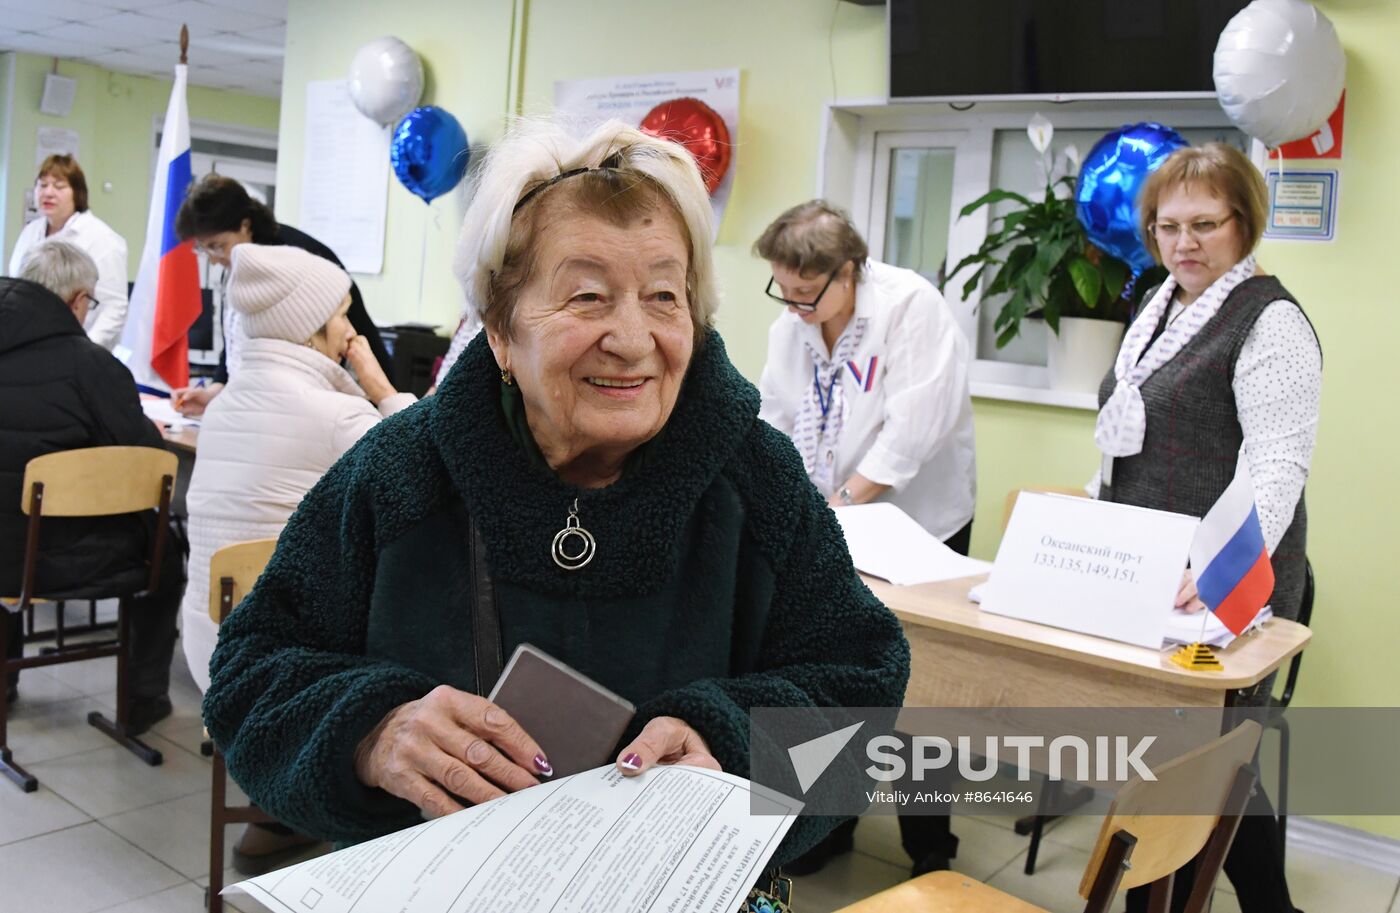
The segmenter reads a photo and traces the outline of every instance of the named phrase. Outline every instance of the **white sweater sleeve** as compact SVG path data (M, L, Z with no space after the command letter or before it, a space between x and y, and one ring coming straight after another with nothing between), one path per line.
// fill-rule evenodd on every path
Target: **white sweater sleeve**
M1315 332L1299 308L1282 299L1269 304L1260 315L1240 351L1235 370L1233 389L1257 506L1267 548L1273 553L1290 524L1307 478L1316 437L1320 401L1322 358Z

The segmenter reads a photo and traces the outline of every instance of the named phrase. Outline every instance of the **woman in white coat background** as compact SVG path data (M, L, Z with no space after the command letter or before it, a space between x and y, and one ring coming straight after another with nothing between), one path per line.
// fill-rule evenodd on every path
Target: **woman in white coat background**
M195 466L187 496L190 548L189 581L181 608L183 645L192 676L202 691L209 687L209 663L219 631L208 615L209 563L215 550L235 542L277 537L303 497L356 441L379 421L417 401L414 395L395 391L364 337L357 335L349 320L351 279L343 268L297 247L247 244L233 248L226 300L237 312L246 337L240 347L240 366L219 396L208 404L201 425ZM287 863L316 841L277 824L248 826L234 848L234 868L252 877ZM358 383L341 364L343 358L356 372Z
M350 277L337 266L295 247L244 244L234 249L227 298L244 323L248 338L239 371L207 409L201 425L196 462L187 497L190 539L189 581L182 608L184 649L194 678L203 691L209 684L208 665L218 630L207 614L209 560L216 550L230 543L277 536L303 497L346 450L381 419L415 402L415 397L394 390L363 338L356 335L346 316ZM343 357L357 372L359 384L340 363Z
M122 237L90 211L87 185L84 173L74 158L68 155L51 155L41 164L35 186L36 204L43 216L26 224L19 235L9 263L8 275L18 277L25 257L32 248L47 238L58 237L82 249L97 265L98 277L93 304L84 323L84 328L91 340L111 351L120 340L127 315L127 245Z
M968 554L975 497L975 447L969 385L970 346L938 290L918 273L869 259L867 245L844 212L820 199L790 208L765 229L753 248L773 269L766 294L786 307L770 328L767 358L760 382L762 418L793 439L812 481L833 507L884 500L895 504L956 552ZM900 815L902 845L913 861L913 876L948 868L958 846L946 815ZM838 826L826 840L783 869L790 874L810 874L853 846L854 820Z

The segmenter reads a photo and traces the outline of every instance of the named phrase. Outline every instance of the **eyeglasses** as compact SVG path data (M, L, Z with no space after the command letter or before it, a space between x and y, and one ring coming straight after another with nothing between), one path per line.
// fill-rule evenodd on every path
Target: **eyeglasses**
M193 246L194 251L207 257L210 256L221 257L226 255L228 250L228 246L226 242L214 240L208 240L200 242L196 242Z
M1156 237L1159 243L1174 243L1179 239L1183 232L1197 241L1205 241L1233 218L1235 214L1231 213L1218 220L1203 219L1194 221L1184 226L1171 222L1154 223L1149 227Z
M772 291L776 278L771 276L764 293L769 297L785 306L792 307L805 312L815 312L823 296L833 282L836 275L840 272L841 266L838 266L832 273L825 284L812 301L806 302L789 300Z
M83 293L87 300L89 310L95 310L100 307L101 302L90 293L85 292Z

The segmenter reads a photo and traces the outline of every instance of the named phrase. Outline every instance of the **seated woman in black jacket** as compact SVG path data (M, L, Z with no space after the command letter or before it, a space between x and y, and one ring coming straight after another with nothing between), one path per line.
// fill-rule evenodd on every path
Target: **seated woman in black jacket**
M238 244L287 245L299 248L345 268L328 245L293 227L277 222L273 213L267 206L249 196L242 184L230 177L212 173L202 178L191 187L177 214L176 232L181 241L193 240L196 248L212 262L223 267L226 281L231 262L231 252ZM219 364L211 383L204 387L188 387L173 391L174 407L185 415L201 415L209 402L223 389L231 369L236 370L240 336L231 309L221 308L224 319L224 343ZM366 310L360 291L352 279L350 288L351 306L347 315L357 335L365 338L382 369L392 378L390 358L376 325Z

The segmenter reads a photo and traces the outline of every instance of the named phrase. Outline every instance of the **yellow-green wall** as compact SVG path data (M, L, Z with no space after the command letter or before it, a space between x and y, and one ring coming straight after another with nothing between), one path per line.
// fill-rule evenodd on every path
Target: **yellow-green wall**
M291 0L279 177L279 216L296 219L306 79L339 77L359 43L382 34L396 34L418 50L432 74L428 100L454 112L477 143L497 136L515 85L524 111L548 111L558 79L736 67L741 69L741 108L734 189L715 253L726 300L718 320L736 364L753 379L761 369L772 308L759 293L768 273L749 253L750 243L777 212L814 194L823 103L830 99L880 96L884 93L885 11L832 0L599 0L401 1L385 11L359 10L354 16L332 0ZM1390 162L1400 145L1400 56L1400 4L1315 0L1335 24L1348 53L1348 104L1337 241L1329 244L1265 243L1261 256L1307 307L1322 340L1326 363L1321 429L1309 487L1310 553L1320 581L1312 644L1297 701L1309 705L1399 705L1400 689L1392 652L1400 637L1400 615L1391 604L1398 591L1382 549L1394 541L1400 489L1389 473L1400 463L1400 435L1390 426L1388 400L1400 379L1387 352L1400 331L1387 264L1398 195ZM1005 493L1023 484L1083 484L1097 466L1092 413L979 399L976 403L979 493L973 551L986 558L994 554ZM395 183L391 191L384 275L360 282L380 322L417 317L423 207ZM439 201L441 228L430 223L423 315L450 326L460 297L447 267L461 200ZM524 20L523 54L512 64L513 17ZM1400 837L1400 820L1352 821Z
M347 4L336 0L293 0L289 3L277 178L277 215L280 221L298 224L303 173L307 81L345 78L355 50L368 40L394 34L415 49L424 63L426 82L422 104L435 104L455 115L462 125L474 150L500 136L506 119L514 8L510 0L453 0ZM451 273L452 249L464 211L461 189L427 206L391 177L387 212L384 268L378 276L355 275L370 314L382 325L417 320L439 324L447 334L456 326L463 296Z
M5 263L23 223L24 192L34 184L37 128L45 125L77 131L80 137L79 158L88 182L90 208L127 240L129 276L134 276L144 245L152 176L153 118L164 115L170 97L171 81L113 72L91 65L60 60L58 73L78 79L78 89L70 115L61 119L38 112L45 74L51 71L52 58L13 52L14 64L13 92L0 98L10 98L10 134L6 149L7 164L3 194L5 210L3 247ZM191 86L187 95L190 119L271 130L277 127L279 100ZM111 181L111 192L102 188Z

